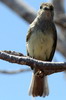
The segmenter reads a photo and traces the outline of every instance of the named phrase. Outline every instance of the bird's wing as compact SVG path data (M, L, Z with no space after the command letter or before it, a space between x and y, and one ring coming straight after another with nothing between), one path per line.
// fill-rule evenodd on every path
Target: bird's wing
M26 41L27 43L32 33L32 29L30 28L28 31L28 33L26 37Z
M53 29L54 35L54 43L53 44L51 53L49 58L48 61L51 61L53 58L55 51L57 43L57 32L55 27L55 25Z
M29 40L32 33L32 28L29 28L26 38L26 42L28 42L28 40ZM29 57L29 53L27 49L27 54Z

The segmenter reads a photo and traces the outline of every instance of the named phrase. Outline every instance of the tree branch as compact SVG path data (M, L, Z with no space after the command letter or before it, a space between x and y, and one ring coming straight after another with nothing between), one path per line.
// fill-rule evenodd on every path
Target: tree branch
M64 29L66 29L66 15L64 14L63 14L58 17L54 19L55 24L59 26Z
M25 56L23 54L18 52L12 51L8 50L10 51L5 50L0 52L4 52L11 55L20 56Z
M31 71L31 69L29 68L27 69L23 69L10 71L2 70L0 70L0 73L7 74L19 74L19 73Z
M27 4L20 0L1 0L1 2L3 2L5 4L14 11L22 18L24 18L27 22L31 23L35 18L36 16L36 12L32 9L34 8L29 7Z
M58 16L58 17L63 14L65 13L64 8L64 0L52 0L52 2L54 6L55 10L55 16L56 14L55 18L56 17Z
M61 72L66 70L66 62L50 62L42 61L31 58L27 56L17 56L6 53L4 51L0 51L0 59L13 63L15 63L23 65L34 66L32 68L38 69L42 71L43 71L44 75L49 75L54 73Z
M59 30L58 33L58 41L57 50L61 52L64 56L65 58L66 56L66 17L64 7L64 1L66 0L52 0L53 6L54 4L55 12L55 16L54 17L56 25L61 26L56 28Z

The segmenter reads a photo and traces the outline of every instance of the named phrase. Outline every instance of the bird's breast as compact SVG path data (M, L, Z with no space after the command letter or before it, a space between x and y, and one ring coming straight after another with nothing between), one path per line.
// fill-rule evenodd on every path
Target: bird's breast
M30 56L37 59L42 60L44 60L49 59L51 51L52 51L53 41L53 34L49 33L51 32L45 33L44 33L40 31L33 31L35 32L31 34L30 38L27 43L27 50Z

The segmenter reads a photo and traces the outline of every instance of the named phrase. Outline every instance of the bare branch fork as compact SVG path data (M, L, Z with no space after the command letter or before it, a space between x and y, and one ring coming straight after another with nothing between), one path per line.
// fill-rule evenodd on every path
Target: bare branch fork
M0 59L13 63L15 63L23 65L27 65L30 66L28 67L33 66L32 68L38 69L39 73L41 70L44 74L45 75L49 75L54 73L61 72L66 70L66 62L50 62L42 61L31 58L27 56L24 56L23 54L15 52L14 50L14 52L10 51L0 51Z

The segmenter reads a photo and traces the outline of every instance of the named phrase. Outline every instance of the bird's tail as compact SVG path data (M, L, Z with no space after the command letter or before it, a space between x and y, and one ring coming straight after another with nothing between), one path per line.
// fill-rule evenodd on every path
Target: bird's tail
M33 73L31 82L29 90L29 95L32 95L33 97L38 96L43 96L44 97L49 95L49 91L47 79L47 76L39 77L37 76Z

